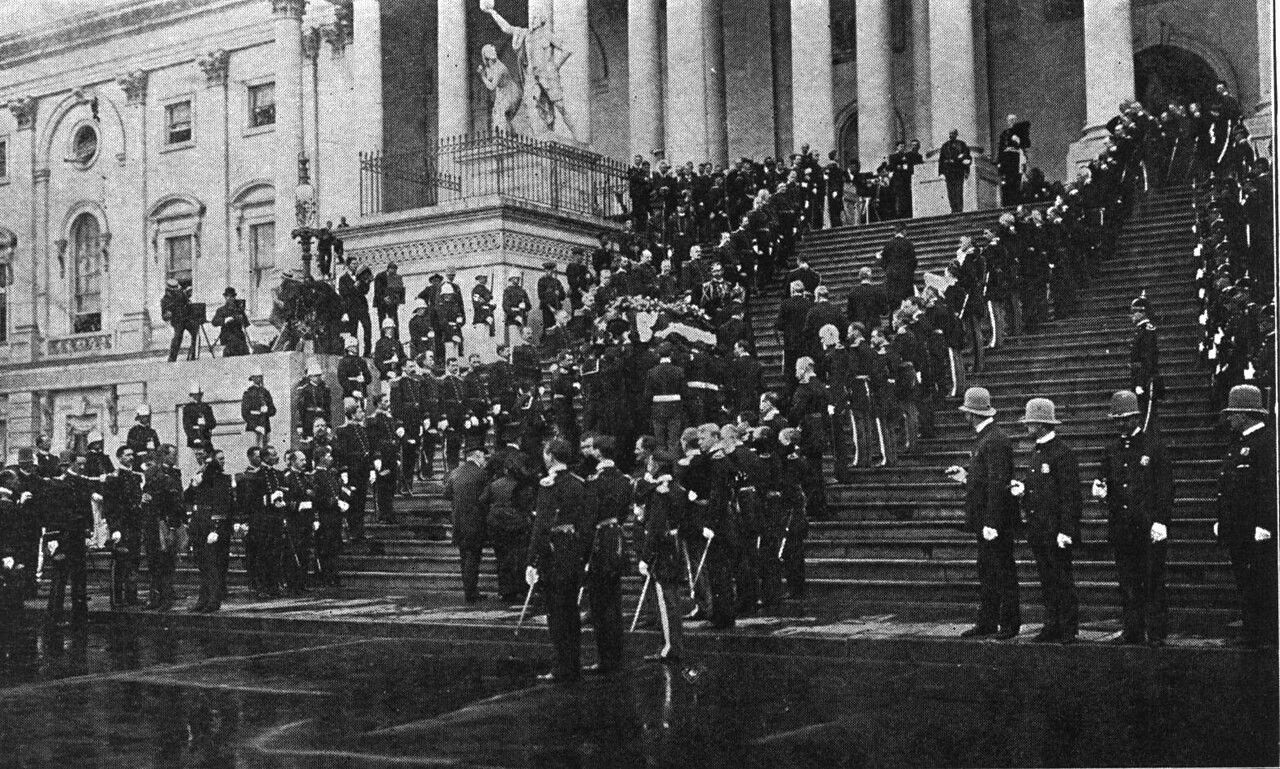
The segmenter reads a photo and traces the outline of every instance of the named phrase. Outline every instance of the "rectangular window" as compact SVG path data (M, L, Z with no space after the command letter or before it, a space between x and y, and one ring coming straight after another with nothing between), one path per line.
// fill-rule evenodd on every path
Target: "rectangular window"
M176 280L185 287L190 288L192 284L193 252L193 235L188 235L166 238L166 279L172 279Z
M1084 0L1045 0L1045 23L1068 21L1083 18Z
M273 125L275 120L274 82L268 82L248 87L249 123L251 128Z
M190 101L179 101L165 107L166 127L166 143L171 145L191 142L193 136L192 123L192 109Z

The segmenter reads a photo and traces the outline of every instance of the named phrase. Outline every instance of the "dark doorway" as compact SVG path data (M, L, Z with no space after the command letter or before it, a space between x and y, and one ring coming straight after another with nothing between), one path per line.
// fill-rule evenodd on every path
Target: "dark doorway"
M1172 100L1185 105L1194 102L1203 102L1213 94L1215 83L1219 79L1213 68L1198 55L1185 49L1169 45L1157 45L1138 52L1135 56L1135 92L1139 101L1156 115Z

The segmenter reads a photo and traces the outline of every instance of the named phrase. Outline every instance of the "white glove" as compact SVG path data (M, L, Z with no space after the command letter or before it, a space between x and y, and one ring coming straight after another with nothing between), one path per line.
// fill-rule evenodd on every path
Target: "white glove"
M344 486L349 485L349 476L347 471L343 471L340 475L340 481Z
M493 415L497 415L501 414L502 408L500 404L494 404L491 411Z
M337 505L340 511L345 513L350 507L349 503L343 500L338 500Z
M1214 522L1213 527L1213 533L1215 537L1218 537L1219 533L1219 526L1218 522Z
M254 428L255 432L261 435L265 435L267 429L263 426L258 426Z
M30 501L34 497L30 491L23 491L19 497L19 504L24 504Z
M270 495L270 500L274 507L283 507L285 503L283 491L277 490Z
M320 522L318 521L313 521L313 531L317 531L320 527Z
M203 426L205 425L205 421L203 417L201 417L197 419L197 425L199 426Z
M1260 542L1270 540L1272 536L1271 532L1264 528L1260 527L1255 527L1254 538L1255 542Z
M695 501L699 498L696 492L692 490L688 490L688 497L689 501Z
M380 458L376 458L373 463L373 468L374 466L375 471L380 471L382 468L382 461Z
M377 473L374 471L370 471L369 476L369 484L372 485L376 483L377 477Z
M58 548L58 542L55 540L48 542L48 548L50 555L54 554Z
M120 542L122 537L121 533L118 531L114 531L111 535L111 542Z
M827 408L827 412L829 416L835 416L835 405L828 404Z
M218 540L218 534L215 532L210 532L206 538L206 543L210 545L215 544Z
M14 558L10 556L3 557L3 568L7 570L11 570L15 567L15 562Z
M1091 493L1093 497L1100 499L1106 499L1108 491L1106 481L1098 478L1093 481Z
M308 510L312 509L312 503L309 501L303 501L299 503L298 508L299 511Z
M525 582L531 587L537 583L539 578L538 570L533 566L527 566L525 574Z
M1151 541L1154 543L1158 543L1167 539L1167 528L1165 524L1157 522L1154 522L1151 527L1150 533Z
M445 419L441 419L437 424L437 430L446 430L448 427L448 421Z
M984 526L982 530L982 535L985 541L992 541L996 539L998 535L997 530L993 528Z
M1060 549L1064 549L1074 543L1073 542L1071 537L1060 532L1057 536L1057 545Z
M1142 386L1136 386L1134 389L1135 394L1139 396L1143 394L1144 390Z
M649 576L649 567L647 563L641 560L638 564L638 571L640 575L645 577Z
M714 531L707 527L703 527L702 532L703 537L708 540L713 539L715 535Z
M349 315L347 314L343 314L341 318L341 322L346 323L350 322L349 321Z
M949 478L955 482L963 484L967 481L967 471L961 467L954 465L946 469L945 473Z
M243 535L248 532L248 528L247 524L241 523L236 523L233 527L233 532Z
M1010 490L1012 495L1017 498L1021 498L1025 493L1025 486L1022 481L1015 480L1010 481Z
M403 427L396 428L396 436L399 438L403 438L405 434L405 431Z

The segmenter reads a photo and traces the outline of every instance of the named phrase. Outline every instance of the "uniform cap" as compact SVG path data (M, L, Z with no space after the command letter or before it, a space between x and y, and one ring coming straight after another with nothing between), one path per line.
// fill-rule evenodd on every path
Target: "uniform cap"
M1112 395L1109 415L1111 418L1119 419L1140 414L1138 399L1136 394L1128 390L1121 390L1116 392Z
M224 290L223 295L225 297L230 297L235 298L237 295L237 290L233 287L228 287Z
M202 387L199 382L191 381L188 388L188 393L191 394L203 393Z
M355 337L347 336L344 342L344 349L358 349L359 345L358 341Z
M964 403L958 408L963 412L970 413L984 417L990 417L996 415L996 410L991 407L989 391L985 388L979 387L971 387L965 392Z
M1229 394L1227 407L1223 409L1223 413L1248 413L1265 416L1268 412L1264 405L1261 391L1256 386L1241 384L1233 387Z
M1024 416L1019 420L1023 423L1030 423L1050 425L1062 424L1055 417L1055 407L1053 402L1046 398L1033 398L1026 403Z
M136 412L136 416L140 417L145 416L151 416L151 410L149 404L143 403L137 407Z
M180 285L176 278L168 278L165 285L169 288L176 288Z
M264 375L262 369L258 368L250 372L251 373L247 377L251 380L255 378L262 378Z
M318 361L312 360L307 363L306 370L306 376L323 376L323 371Z
M382 329L392 328L396 328L396 322L392 318L388 317L382 321L381 326Z
M415 300L413 309L415 312L419 310L423 310L427 309L427 304L425 299L419 298Z

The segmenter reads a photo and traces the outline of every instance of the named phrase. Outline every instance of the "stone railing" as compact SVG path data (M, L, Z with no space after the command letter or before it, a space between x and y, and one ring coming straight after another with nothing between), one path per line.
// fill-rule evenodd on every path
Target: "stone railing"
M114 334L110 332L95 332L93 333L76 334L47 340L46 355L51 358L64 357L72 357L86 354L111 353L114 346Z

